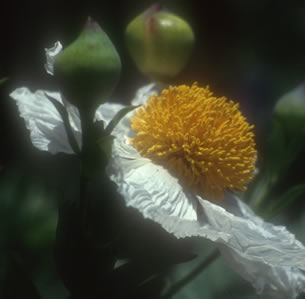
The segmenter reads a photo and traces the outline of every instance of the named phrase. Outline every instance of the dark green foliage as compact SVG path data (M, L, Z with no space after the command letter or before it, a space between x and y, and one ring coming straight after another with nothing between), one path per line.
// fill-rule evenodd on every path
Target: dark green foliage
M30 298L33 299L42 299L36 287L30 277L30 275L25 267L19 262L17 260L14 256L10 256L7 262L5 278L2 282L2 285L0 291L0 297L6 299Z

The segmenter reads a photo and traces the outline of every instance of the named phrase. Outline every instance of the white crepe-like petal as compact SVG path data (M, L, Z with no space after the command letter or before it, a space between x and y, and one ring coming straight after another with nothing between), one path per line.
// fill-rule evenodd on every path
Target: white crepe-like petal
M185 219L196 226L198 222L196 210L196 199L191 194L187 195L179 185L176 178L170 176L164 168L153 164L147 159L140 156L138 152L127 142L121 142L121 138L116 138L114 142L113 158L108 168L111 179L116 182L119 188L119 192L124 196L127 206L131 206L140 210L144 216L153 220L159 219L159 221L169 232L175 232L180 219ZM181 232L181 237L189 235L187 229ZM168 222L165 221L168 217Z
M249 281L255 288L258 294L264 295L264 298L276 298L280 299L291 298L296 298L298 294L305 291L305 248L284 226L278 226L265 222L254 214L248 206L237 199L235 199L239 211L238 215L233 214L218 206L208 201L200 200L207 218L207 223L206 228L209 228L217 238L215 241L221 244L220 248L222 253L229 265L243 277ZM228 239L221 239L223 234L227 235ZM203 234L202 236L211 239Z
M39 149L44 151L48 151L53 154L60 152L71 154L73 153L72 149L68 140L63 121L55 107L48 98L47 95L56 100L65 106L68 112L70 124L79 147L81 147L81 128L79 114L77 108L61 98L61 93L42 90L38 90L33 93L28 88L22 87L13 91L10 95L16 102L21 117L24 118L26 126L30 133L31 140L34 146ZM125 106L118 104L113 104L105 103L98 108L95 119L104 121L106 126L117 112Z
M57 41L52 48L45 48L46 56L46 58L45 69L48 74L53 75L54 73L54 62L56 57L62 50L62 44L58 41Z
M177 237L198 236L206 238L217 243L228 263L255 287L257 292L267 298L295 298L301 292L305 292L305 247L284 227L265 222L254 214L248 206L233 196L229 199L225 208L186 192L182 188L177 179L171 176L166 169L152 163L149 159L143 158L129 142L129 137L124 140L121 136L115 140L113 148L113 158L108 168L111 179L118 185L118 190L123 196L127 205L136 208L146 217L160 224L163 228Z
M30 133L31 140L34 146L41 150L48 151L54 154L58 152L73 153L70 145L68 141L63 122L58 112L52 103L48 99L46 95L47 94L62 103L60 94L56 92L49 92L42 90L38 90L33 94L28 88L22 87L13 91L10 95L16 102L21 117L24 118L26 126ZM78 141L80 142L79 130L76 130L76 136ZM74 129L78 128L73 124Z

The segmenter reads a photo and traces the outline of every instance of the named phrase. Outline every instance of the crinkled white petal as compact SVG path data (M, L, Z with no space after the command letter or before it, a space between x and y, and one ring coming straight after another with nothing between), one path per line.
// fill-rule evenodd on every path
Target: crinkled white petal
M56 92L50 92L42 90L38 90L33 93L27 88L23 87L13 91L10 95L16 102L21 117L24 118L27 129L30 131L30 135L33 145L41 150L48 151L54 154L58 152L73 153L70 145L68 141L63 122L58 112L53 104L48 99L46 95L47 94L61 103L62 101L60 94ZM72 123L72 126L75 131L78 142L80 142L80 138L79 129L76 124Z
M46 55L46 59L45 68L47 73L51 75L55 74L54 73L54 62L57 55L61 52L63 47L59 41L57 41L52 48L45 48Z
M231 213L221 207L217 206L211 202L200 199L207 221L207 225L213 232L214 236L219 236L215 241L222 245L220 247L222 253L229 265L243 277L249 281L255 288L258 294L264 295L264 298L276 298L280 299L291 298L296 298L300 293L305 291L305 248L284 226L278 226L265 222L260 218L254 215L251 209L244 203L237 199L233 199L237 208L237 214ZM228 237L227 240L220 237L225 233ZM212 239L203 234L202 236Z
M47 96L55 99L66 107L69 117L70 124L77 142L80 147L81 145L81 129L79 113L76 107L64 100L58 92L53 92L42 90L38 90L33 93L28 88L22 87L13 91L10 95L16 102L21 117L25 120L26 126L30 133L31 140L34 146L41 150L48 151L53 154L60 152L71 154L73 153L72 149L68 140L63 121L60 115ZM118 104L113 104L105 103L98 108L95 117L98 120L103 120L106 126L115 114L125 106Z
M123 196L127 205L136 208L146 217L160 224L163 228L177 237L198 236L206 238L217 243L229 264L255 287L258 293L269 298L295 298L301 292L305 291L305 247L284 227L265 222L254 214L251 209L237 198L231 197L226 204L225 208L186 192L180 185L177 179L171 176L166 169L152 163L149 159L143 158L129 142L129 137L115 139L113 150L113 157L108 169L111 178L118 186L118 190Z
M136 150L127 142L120 142L120 138L116 138L113 145L114 151L113 159L109 164L108 171L112 180L116 182L119 188L119 192L122 193L126 201L127 206L131 206L140 210L144 216L153 220L159 219L162 225L164 220L167 230L172 232L176 231L177 219L185 219L191 223L197 225L196 198L190 194L186 194L179 185L176 178L169 175L165 169L157 165L153 164L146 158L142 158ZM181 231L181 237L188 235L188 230Z
M34 146L41 150L48 151L53 154L61 152L72 154L73 151L68 140L63 121L60 115L54 106L50 101L47 96L51 97L58 101L65 106L68 112L70 124L79 147L81 147L81 127L79 113L76 107L72 105L61 97L60 93L41 90L32 93L27 87L22 87L13 91L10 95L16 102L21 116L25 120L26 126L30 133L31 140ZM96 112L95 120L103 121L106 127L117 112L126 106L114 103L105 103L99 106ZM53 74L53 65L55 57L62 49L60 42L56 42L53 48L46 50L47 62L45 66L48 73ZM113 134L118 135L126 133L130 127L130 117L125 117L121 126L115 127ZM146 100L149 96L149 90L154 87L152 85L141 89L136 93Z

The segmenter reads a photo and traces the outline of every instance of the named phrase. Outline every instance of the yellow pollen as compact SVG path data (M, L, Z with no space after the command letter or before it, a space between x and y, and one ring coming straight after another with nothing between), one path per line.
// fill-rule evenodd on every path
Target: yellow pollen
M257 153L255 146L253 128L239 110L239 105L223 97L219 98L214 97L208 87L204 88L199 88L196 82L191 86L181 85L163 90L160 96L156 94L152 95L144 106L138 109L131 121L132 129L138 134L130 141L143 157L149 158L155 163L163 166L173 175L177 177L180 183L186 188L208 200L224 199L224 191L228 189L234 192L246 189L245 184L252 179Z

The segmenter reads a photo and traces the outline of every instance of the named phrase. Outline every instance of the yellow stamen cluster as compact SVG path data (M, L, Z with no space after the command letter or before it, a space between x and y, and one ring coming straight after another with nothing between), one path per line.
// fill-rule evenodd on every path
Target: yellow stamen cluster
M252 130L254 126L250 126L239 110L239 105L223 97L219 98L214 97L208 87L204 88L199 88L196 82L191 86L181 85L163 90L161 95L154 94L143 107L137 110L135 116L131 120L132 129L138 133L131 141L134 147L139 151L142 156L146 157L168 169L172 175L176 176L181 184L185 187L207 199L213 200L218 199L223 199L225 188L232 191L245 190L245 184L252 179L257 154Z

